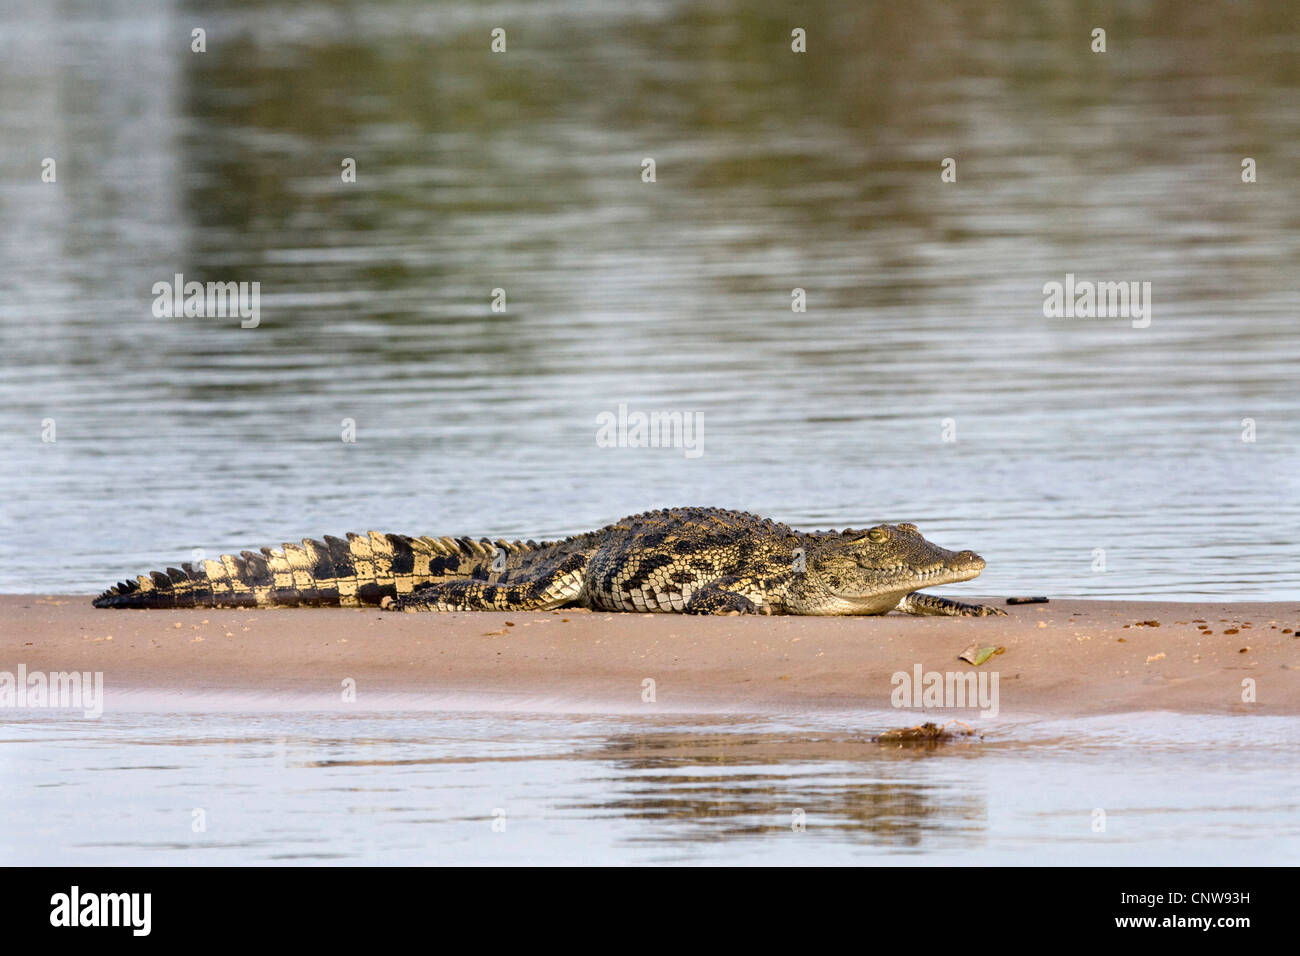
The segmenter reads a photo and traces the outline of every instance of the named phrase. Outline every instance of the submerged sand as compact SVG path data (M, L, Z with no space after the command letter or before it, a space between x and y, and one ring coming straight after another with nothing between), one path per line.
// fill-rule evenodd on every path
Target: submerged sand
M102 671L109 705L148 691L183 699L218 692L253 694L268 704L337 701L346 681L354 681L359 701L473 701L511 709L556 709L583 712L670 711L784 713L889 709L902 674L975 671L997 674L1000 717L1164 710L1191 713L1298 714L1300 706L1300 602L1208 603L1069 600L1006 607L1009 617L976 619L912 618L705 617L587 612L412 614L336 609L113 611L92 609L89 596L0 595L0 672ZM958 658L971 645L1006 648L976 668ZM946 716L907 711L898 723Z

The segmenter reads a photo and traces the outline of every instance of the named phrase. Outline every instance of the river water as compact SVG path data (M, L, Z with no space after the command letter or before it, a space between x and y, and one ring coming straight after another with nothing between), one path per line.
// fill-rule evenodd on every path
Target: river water
M666 717L394 711L365 713L263 712L244 701L237 711L107 713L95 722L31 714L1 730L0 859L16 864L127 865L554 863L903 864L913 863L1203 865L1300 863L1300 745L1295 718L1196 717L1159 713L1004 724L939 748L897 749L870 742L871 734L899 723L897 712L796 720L749 717Z
M160 564L350 530L541 537L581 531L641 510L692 503L744 508L810 528L909 520L945 545L980 551L990 567L966 592L1181 598L1293 598L1299 591L1300 219L1300 24L1266 5L1115 5L1105 55L1089 52L1091 18L1014 4L901 5L738 3L383 3L311 7L266 2L205 4L202 15L169 3L15 1L0 9L0 416L7 467L0 471L0 591L88 592ZM239 318L155 318L153 285L180 274L189 282L260 282L259 326L243 329ZM1151 282L1148 328L1125 318L1044 318L1045 284L1081 280ZM600 447L596 419L619 410L694 415L696 447ZM505 25L507 52L490 53L491 29ZM790 52L794 26L808 33L807 53ZM189 51L194 27L206 29L206 53ZM1241 182L1244 157L1256 161L1257 183ZM41 182L43 158L56 160L56 183ZM943 159L956 159L956 182L941 182ZM643 159L655 159L655 183L642 182Z

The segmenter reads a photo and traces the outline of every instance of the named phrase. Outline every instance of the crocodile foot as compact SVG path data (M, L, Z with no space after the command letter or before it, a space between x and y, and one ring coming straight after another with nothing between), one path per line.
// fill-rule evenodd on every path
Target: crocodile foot
M919 592L914 592L901 599L896 608L899 612L921 616L983 617L990 616L1007 616L1007 611L991 605L970 604Z

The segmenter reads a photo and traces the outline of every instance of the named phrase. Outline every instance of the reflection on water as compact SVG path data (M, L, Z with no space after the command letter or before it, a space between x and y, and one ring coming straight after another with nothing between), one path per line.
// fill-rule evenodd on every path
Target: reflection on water
M986 811L977 794L963 794L912 779L877 779L861 771L863 761L877 765L892 753L864 736L815 737L746 731L742 728L725 733L695 732L622 733L610 738L593 756L610 761L614 772L602 779L617 783L619 795L603 802L578 804L571 808L659 824L642 841L726 841L740 836L800 832L814 827L822 836L832 832L841 839L879 848L938 845L978 845Z
M1295 863L1300 856L1300 735L1295 718L1236 718L1150 714L983 727L984 737L933 749L882 747L869 739L898 715L866 715L830 729L751 718L587 718L533 715L252 713L116 714L91 723L26 713L0 730L0 858L11 863L168 865L335 861L349 863L655 862L744 863L954 862L971 863ZM1105 811L1105 832L1093 831L1097 808Z

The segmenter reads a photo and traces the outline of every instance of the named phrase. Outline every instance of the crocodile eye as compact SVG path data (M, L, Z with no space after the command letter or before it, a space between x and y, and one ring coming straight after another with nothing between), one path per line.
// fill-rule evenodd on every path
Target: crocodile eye
M888 532L882 528L878 527L871 529L868 533L868 538L875 543L884 543L888 538Z
M919 534L919 529L915 524L904 522L905 523L900 523L896 526L902 531L914 534Z

